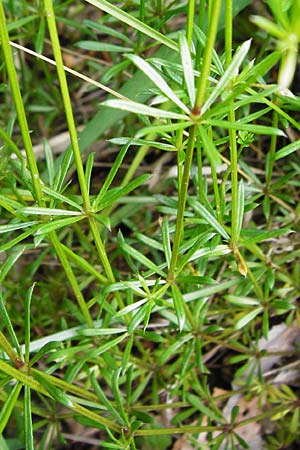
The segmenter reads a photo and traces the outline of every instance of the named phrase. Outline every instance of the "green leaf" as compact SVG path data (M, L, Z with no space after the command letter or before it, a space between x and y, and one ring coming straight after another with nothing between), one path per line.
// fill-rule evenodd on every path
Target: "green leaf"
M114 188L106 192L102 199L100 197L99 203L93 207L99 211L100 211L110 206L117 201L139 186L146 182L152 175L145 174L138 177L123 187Z
M30 307L33 290L35 286L35 282L28 290L26 294L25 301L25 318L24 322L25 340L25 359L26 363L29 363L30 349Z
M88 26L90 28L100 32L102 34L104 33L111 36L124 41L130 44L132 44L132 42L129 38L129 37L124 34L117 31L113 28L102 24L92 20L86 19L84 21L83 19L83 24Z
M185 316L184 299L177 285L173 284L171 286L173 301L174 306L178 322L179 329L180 333L183 329L185 324Z
M39 223L38 221L28 221L30 222L25 222L12 224L0 225L0 234L3 233L10 232L21 229L26 228Z
M5 401L2 400L2 402L0 414L0 437L6 427L6 426L15 407L15 405L21 390L23 386L21 382L17 382L7 397ZM1 447L1 443L0 441L0 445Z
M300 140L297 140L288 145L283 147L275 153L275 157L274 160L276 161L287 156L296 151L300 149Z
M122 137L118 137L120 138L113 138L108 141L110 142L117 145L125 145L129 144L131 146L142 146L144 145L166 151L177 151L177 149L174 145L161 142L152 141L141 139Z
M222 161L217 149L212 139L209 138L205 129L200 124L198 128L202 143L208 158L212 167L220 166L222 163Z
M250 124L245 124L238 121L234 123L234 122L225 121L221 120L213 119L209 119L202 122L207 124L221 128L238 130L247 131L256 134L268 135L272 136L273 135L286 137L285 133L281 130L277 128L262 125Z
M101 42L85 40L84 41L80 41L76 43L76 46L82 49L89 50L89 51L110 52L132 52L132 48L130 47L124 47L117 45Z
M85 328L78 331L78 335L93 337L94 336L110 336L114 334L124 333L127 332L127 328L122 327L119 328Z
M227 232L214 216L209 212L207 208L194 199L190 197L189 202L193 209L210 225L221 235L224 239L229 240L230 238Z
M101 105L126 111L153 117L160 118L165 118L183 120L189 121L190 119L187 115L180 114L165 110L161 110L156 108L150 107L143 104L128 100L124 100L112 99L101 103Z
M259 307L248 313L240 319L235 323L234 328L235 330L239 330L243 328L250 322L258 315L263 311L263 307Z
M156 41L176 51L178 50L175 42L165 36L144 23L134 17L134 16L127 13L120 8L111 4L105 0L84 0L87 2L106 12L120 21L128 25L146 35L150 37Z
M188 393L187 396L188 401L194 406L203 414L208 417L212 420L216 421L218 423L223 420L222 415L221 413L218 414L210 408L205 405L198 396Z
M236 52L230 64L226 70L208 98L205 102L201 109L201 113L204 114L215 100L219 97L221 93L223 93L226 88L234 79L237 75L241 64L249 51L251 43L251 39L242 44Z
M236 233L236 237L238 240L241 230L243 221L244 211L244 184L242 179L241 179L239 184L238 191L238 196L237 215L237 220Z
M94 162L94 154L92 151L88 156L85 168L85 182L88 194L90 194L90 190L91 176L93 168Z
M123 308L119 311L116 313L114 317L117 318L121 317L137 309L149 300L147 298L143 298L143 299L133 303Z
M226 300L233 304L241 307L256 306L260 304L260 302L256 299L248 297L242 296L230 295L226 295L225 297L225 301Z
M20 213L25 214L36 215L57 216L82 216L83 212L81 211L73 211L61 209L52 208L32 207L24 207L19 210ZM78 209L78 204L77 207Z
M142 253L129 245L125 243L123 243L121 247L124 252L144 266L163 277L167 277L163 270L152 261L146 256Z
M43 148L45 156L46 163L48 174L48 175L49 184L52 188L54 184L55 174L54 163L52 150L49 143L47 139L43 139ZM42 188L46 186L43 186L42 184Z
M78 210L83 214L82 209L82 207L77 203L68 197L62 194L51 188L44 185L43 187L42 185L42 191L50 197L55 199L61 202L68 204ZM53 209L56 211L67 211L65 210L61 210ZM50 214L53 215L55 214Z
M136 55L126 55L138 68L144 72L158 88L162 92L164 96L168 97L171 101L188 114L189 114L189 108L181 101L170 87L158 72L147 62L138 56Z
M67 407L72 408L73 407L73 403L66 393L62 390L58 388L49 381L48 379L44 377L43 373L36 370L33 373L34 378L41 384L54 400L63 405Z
M61 219L53 220L47 223L42 225L37 229L35 234L38 236L44 235L49 233L55 230L68 226L81 220L84 219L84 216L79 216L74 217L70 217Z
M116 409L112 404L107 398L104 392L101 387L97 381L94 371L91 374L92 387L93 386L95 393L102 404L106 407L107 411L114 417L115 417L120 424L125 425L126 423Z
M24 422L25 440L25 444L26 450L34 450L33 431L32 423L31 406L31 393L30 389L31 389L29 386L25 385L24 388Z
M93 203L95 206L100 204L104 195L113 181L117 172L119 169L130 145L130 140L129 138L129 142L126 143L121 149L118 153L116 158L110 170L108 175L107 175L103 184L96 198Z
M181 61L185 82L187 89L190 101L191 108L193 108L195 101L196 96L195 91L195 83L194 78L193 65L190 51L186 37L184 33L179 33L179 42Z
M171 246L171 240L170 235L168 218L164 216L162 223L161 232L162 230L162 242L165 255L167 263L167 266L169 269L170 265L172 253Z

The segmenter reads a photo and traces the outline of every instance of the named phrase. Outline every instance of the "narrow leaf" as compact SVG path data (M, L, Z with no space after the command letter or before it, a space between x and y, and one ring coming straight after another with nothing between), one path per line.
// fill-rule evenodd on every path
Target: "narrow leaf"
M101 105L117 109L144 115L159 118L165 118L183 120L189 121L191 119L187 116L182 114L174 113L170 111L162 110L144 105L133 101L120 100L116 100L112 99L101 103Z
M30 387L26 385L24 387L24 418L25 440L25 444L26 450L34 450L33 433L32 421L31 408L31 394Z
M132 15L125 12L121 9L105 0L85 0L86 2L91 4L104 11L117 19L122 22L125 23L133 28L150 37L156 41L176 51L178 50L175 42L165 36L149 26L137 19Z
M190 198L189 202L193 208L201 217L205 219L205 221L213 227L224 239L229 240L230 238L227 232L214 216L209 212L207 208L198 202L194 199Z
M186 86L188 91L191 107L193 107L195 103L195 87L193 67L191 55L190 51L186 37L184 33L179 33L179 39L180 53L183 72Z
M131 145L130 140L121 148L121 149L118 153L117 157L110 170L96 198L93 203L95 205L99 205L104 195L107 191L109 187L114 179L117 172L120 167L130 145Z
M125 243L123 244L122 245L122 250L130 256L141 263L142 265L147 267L147 268L164 277L166 276L166 275L161 268L154 263L147 257L145 255L129 245Z
M75 216L77 217L72 217L54 220L42 225L37 229L36 234L38 236L47 234L53 231L63 227L68 226L83 219L85 217L83 216Z
M177 285L173 284L172 283L171 287L173 299L173 302L178 322L180 333L183 329L185 324L185 316L184 299Z
M11 232L16 230L25 228L29 227L38 223L37 221L32 221L28 222L18 223L14 224L0 225L0 233L2 233Z
M82 49L89 50L89 51L110 52L133 52L132 48L128 47L125 47L108 43L101 42L95 41L84 40L76 43L76 46Z
M32 207L25 207L21 209L18 211L24 214L38 215L55 216L77 216L82 215L82 211L73 211L61 209L52 208Z
M214 167L222 165L222 161L219 154L217 149L214 143L208 136L205 129L200 125L198 128L199 132L202 142L204 148L211 165Z
M222 128L229 129L239 130L244 131L248 131L255 134L270 135L274 135L286 137L285 133L281 130L277 128L262 125L250 124L245 124L238 121L234 122L225 121L221 120L210 119L203 122L205 123Z
M260 307L256 309L255 309L244 316L235 323L234 328L235 330L239 330L243 328L250 322L259 314L264 310L262 309L264 308Z
M297 140L288 145L283 147L275 153L275 161L285 157L296 151L300 149L300 140Z
M241 179L239 184L238 191L238 196L237 215L237 226L236 228L237 238L239 238L240 232L242 227L244 211L244 184L242 179Z
M145 75L149 77L154 84L159 88L161 92L180 108L188 114L189 114L189 110L186 105L182 102L170 87L158 72L147 62L143 59L136 55L128 55L127 57L141 70L145 73Z
M234 78L237 76L239 68L244 59L249 51L251 43L251 40L247 40L249 41L244 42L236 52L233 58L231 63L226 70L213 90L211 94L206 101L201 109L201 113L204 114L208 109L211 105L219 96Z

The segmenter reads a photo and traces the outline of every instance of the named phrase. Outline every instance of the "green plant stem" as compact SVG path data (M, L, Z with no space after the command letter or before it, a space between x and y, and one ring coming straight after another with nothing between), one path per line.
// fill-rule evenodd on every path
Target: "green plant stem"
M0 33L1 43L5 61L12 94L16 107L16 111L20 127L22 137L27 160L33 186L33 192L35 199L40 206L44 205L42 195L41 182L34 154L24 107L20 91L16 72L10 46L2 0L0 2Z
M7 355L10 359L12 363L16 366L18 366L18 364L24 364L20 359L20 358L15 351L9 342L0 330L0 347Z
M238 155L236 135L236 130L229 129L230 154L231 166L231 200L232 204L231 213L231 246L234 252L237 247L238 235ZM230 65L232 58L232 0L226 0L225 9L225 44L226 66ZM229 115L228 117L230 122L235 123L235 115L233 103L230 104L229 111Z
M195 0L189 0L188 3L188 8L187 27L187 33L186 31L187 40L189 48L191 47L192 41L193 27L194 23L195 9Z
M226 66L228 67L231 62L232 56L232 0L226 0L225 7L225 48Z
M88 214L90 211L90 202L88 190L85 180L85 176L82 162L73 112L65 73L57 30L52 0L45 0L45 10L47 18L50 36L56 63L58 76L61 88L62 95L70 136L77 173L79 183L83 200L84 209ZM102 242L100 236L99 231L95 223L94 219L89 216L89 222L98 253L100 259L103 265L107 277L110 282L116 282ZM88 322L90 327L92 323L89 313L87 317L87 308L83 300L82 295L79 295L80 290L76 289L76 295L81 308L86 320L89 316ZM66 258L64 258L63 263L64 265L66 262ZM67 275L73 279L73 278L68 270L69 275ZM119 295L119 304L121 298ZM65 256L63 252L61 254Z
M68 87L61 51L57 29L55 19L55 15L52 0L45 0L45 10L54 56L56 62L57 72L60 84L64 107L72 146L79 184L83 200L84 209L88 212L90 209L90 201L86 184L85 179L83 165L81 157L76 128Z
M82 313L85 319L87 324L90 328L94 327L93 321L90 315L89 310L79 287L75 276L70 265L62 246L55 232L51 232L50 236L52 243L57 254L64 269L68 279L71 285Z
M178 202L178 208L173 248L172 249L172 253L168 275L168 280L171 284L175 278L175 274L179 250L183 228L184 213L185 209L189 180L190 171L193 155L196 131L196 125L193 125L190 130L186 153L186 157L185 161L184 168Z
M203 57L203 62L197 88L196 98L193 113L198 116L201 112L201 107L204 100L208 77L210 72L210 66L212 57L212 53L214 46L218 27L218 23L220 12L221 4L221 0L214 0L214 12L209 23L209 26L207 39Z

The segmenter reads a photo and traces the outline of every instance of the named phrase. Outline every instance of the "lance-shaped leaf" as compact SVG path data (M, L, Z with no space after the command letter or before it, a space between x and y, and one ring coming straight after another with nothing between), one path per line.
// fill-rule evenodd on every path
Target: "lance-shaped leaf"
M233 58L231 63L221 78L204 104L201 111L203 115L208 109L211 105L224 90L235 77L238 73L239 68L247 54L250 48L251 41L250 39L242 44L236 52Z
M140 57L136 55L128 55L128 57L139 69L143 71L160 90L163 94L167 97L181 109L189 115L189 109L178 97L166 82L163 78L150 64Z
M209 224L221 235L224 239L229 240L230 237L225 229L218 221L208 209L201 204L195 200L191 198L189 202L195 211Z
M185 82L189 96L191 106L193 107L195 102L195 89L194 76L192 60L190 51L187 40L184 34L180 32L179 39L180 53L182 66Z
M190 118L186 115L181 114L155 108L132 101L128 100L129 101L123 100L116 100L112 99L101 103L101 105L121 110L123 110L135 113L158 118L164 118L175 119L181 120L190 121Z

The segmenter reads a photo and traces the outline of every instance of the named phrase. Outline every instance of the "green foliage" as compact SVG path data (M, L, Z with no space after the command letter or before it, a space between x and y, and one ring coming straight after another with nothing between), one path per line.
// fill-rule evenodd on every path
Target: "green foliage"
M1 77L0 137L1 141L0 223L0 447L4 449L64 448L73 433L71 445L91 445L113 449L166 449L189 442L192 448L227 449L253 448L252 438L260 436L263 448L277 449L300 444L298 386L285 375L294 369L299 311L299 150L300 114L297 76L300 2L272 0L252 5L250 1L128 1L115 4L106 0L21 2L0 1ZM69 138L59 155L51 138L67 130ZM243 404L251 405L250 416L243 412Z

